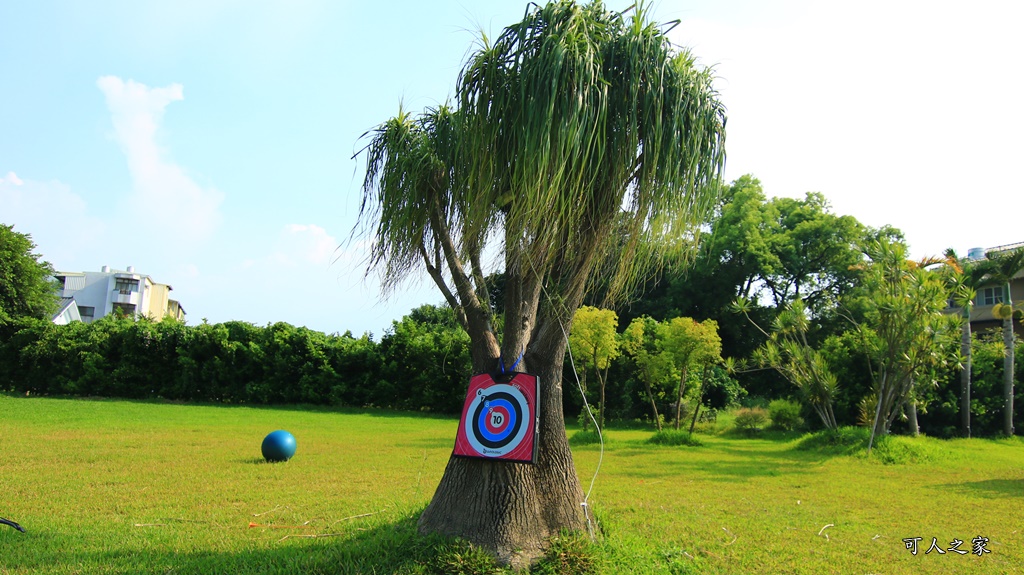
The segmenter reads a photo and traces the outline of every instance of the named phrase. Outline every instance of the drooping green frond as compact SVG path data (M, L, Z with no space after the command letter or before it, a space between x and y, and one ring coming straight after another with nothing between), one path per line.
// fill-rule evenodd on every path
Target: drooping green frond
M415 118L403 113L375 129L368 149L361 222L374 221L371 267L381 270L390 288L432 253L447 231L455 250L471 262L481 254L486 239L500 237L507 274L545 278L551 291L581 291L602 258L615 262L603 268L602 284L611 297L627 291L665 260L691 256L696 251L700 226L709 219L720 191L719 180L724 161L725 111L713 87L711 72L698 66L690 52L676 50L644 5L625 14L610 12L598 1L585 5L560 0L543 6L531 5L521 22L508 27L492 42L482 42L464 66L457 85L457 111L442 107ZM473 278L484 272L471 264Z
M367 167L363 186L364 194L360 210L360 221L375 223L368 269L381 268L386 290L391 288L422 262L421 248L431 251L438 238L430 217L437 217L450 228L456 225L455 211L451 201L452 171L456 133L454 112L442 106L416 118L404 112L380 125L369 134L370 142L366 149Z
M710 72L698 69L690 53L677 53L643 7L629 17L607 12L599 2L581 6L568 2L554 2L530 11L521 23L508 27L490 48L473 54L459 81L459 103L467 122L466 154L467 192L479 200L474 209L487 210L496 206L505 212L506 242L524 242L524 246L507 245L510 265L521 265L520 256L534 266L545 267L568 252L574 258L593 246L579 243L607 240L615 214L625 206L629 217L618 241L619 268L612 284L614 292L636 279L636 272L675 246L693 248L692 238L712 208L717 191L714 186L724 162L724 110L712 88ZM466 220L487 221L482 216Z

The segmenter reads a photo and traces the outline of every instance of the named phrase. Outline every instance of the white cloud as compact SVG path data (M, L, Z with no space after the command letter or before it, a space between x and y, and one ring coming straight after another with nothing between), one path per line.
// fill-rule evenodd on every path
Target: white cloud
M981 223L991 220L991 203L981 199L988 190L1007 190L1001 200L1004 214L1024 210L1024 196L1014 192L1016 160L1024 151L1017 135L1024 126L1024 114L1012 97L1023 88L1013 55L1022 53L1024 42L1012 29L1022 10L1013 3L985 0L974 4L930 3L896 3L867 0L856 5L796 1L771 20L686 20L672 32L674 42L691 46L703 63L716 64L717 83L729 112L727 179L750 173L761 179L769 196L801 197L807 191L822 191L840 214L849 214L871 226L891 224L904 231L915 255L932 255L952 246L961 251L976 245L988 246L1020 240L1011 228Z
M115 139L125 154L133 184L132 194L130 198L131 216L178 242L194 245L210 237L222 219L218 208L224 196L214 188L201 186L183 168L172 161L157 142L164 110L169 103L183 100L183 90L180 83L161 88L152 88L132 80L125 81L115 76L102 76L96 84L104 94L113 122Z
M70 187L58 181L42 182L19 178L13 171L0 178L0 222L15 226L16 231L30 234L44 259L61 269L81 264L90 257L90 252L99 245L106 228L103 222L89 214L87 203L83 198L71 191Z
M282 229L270 259L272 262L291 266L310 265L326 270L332 260L339 245L338 241L323 228L314 224L289 224Z

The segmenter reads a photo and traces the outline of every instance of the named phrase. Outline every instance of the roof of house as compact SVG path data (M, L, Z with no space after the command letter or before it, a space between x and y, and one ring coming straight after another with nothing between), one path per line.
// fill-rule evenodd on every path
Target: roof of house
M1009 251L1024 247L1024 242L1019 242L1017 243L1009 244L992 247L985 250L985 253L996 251L995 252Z
M55 319L60 316L69 308L76 305L74 298L70 297L61 297L60 300L60 304L57 310L53 315L51 319Z

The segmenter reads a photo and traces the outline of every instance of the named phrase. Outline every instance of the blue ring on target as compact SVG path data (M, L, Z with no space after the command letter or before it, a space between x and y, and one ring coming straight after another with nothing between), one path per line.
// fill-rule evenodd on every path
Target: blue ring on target
M478 421L478 427L482 436L487 440L493 442L500 442L510 435L516 428L515 424L517 419L515 407L506 399L500 398L485 403L485 409L480 411L480 415ZM488 421L492 414L492 410L497 407L502 407L507 415L508 421L504 423L503 430L495 434L488 431Z
M529 408L524 397L520 391L511 386L505 385L497 385L491 387L486 395L478 396L477 405L471 416L467 418L468 429L467 438L472 446L480 452L489 455L493 454L502 455L515 448L522 440L527 427L523 421L529 421ZM506 433L495 434L489 433L486 429L487 418L490 414L488 406L500 402L505 402L504 406L512 416Z

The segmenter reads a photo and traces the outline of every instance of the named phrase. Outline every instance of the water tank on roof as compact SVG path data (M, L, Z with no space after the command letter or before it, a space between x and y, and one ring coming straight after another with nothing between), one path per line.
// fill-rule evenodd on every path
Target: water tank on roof
M106 266L102 266L101 271L103 273L110 273L110 267L105 265Z
M130 273L134 273L135 271L135 270L134 266L129 265L128 267L127 265L127 272Z
M985 252L983 248L978 247L968 249L968 259L973 261L985 259Z

